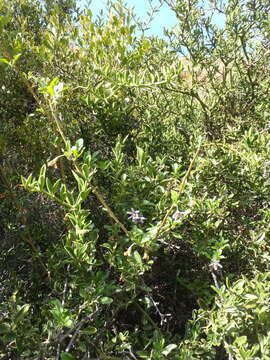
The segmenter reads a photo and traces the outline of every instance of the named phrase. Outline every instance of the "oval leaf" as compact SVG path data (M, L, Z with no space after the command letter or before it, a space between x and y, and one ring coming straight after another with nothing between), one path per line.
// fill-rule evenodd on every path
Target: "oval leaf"
M103 297L100 299L100 303L103 304L109 305L110 304L113 302L113 299L109 297Z

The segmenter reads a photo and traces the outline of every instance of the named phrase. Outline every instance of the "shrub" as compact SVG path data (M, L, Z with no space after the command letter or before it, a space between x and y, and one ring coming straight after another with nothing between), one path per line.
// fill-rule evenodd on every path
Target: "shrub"
M1 211L0 226L3 236L1 259L1 327L0 354L11 359L84 359L96 357L107 359L269 359L268 332L269 234L269 61L267 39L269 35L269 6L264 2L230 0L224 5L216 0L208 12L198 1L166 1L180 21L164 40L140 34L132 13L121 3L109 4L108 13L95 19L89 9L79 10L74 2L48 1L44 3L12 0L0 2L0 58L1 92L0 181ZM211 18L216 11L224 15L224 26L220 29Z

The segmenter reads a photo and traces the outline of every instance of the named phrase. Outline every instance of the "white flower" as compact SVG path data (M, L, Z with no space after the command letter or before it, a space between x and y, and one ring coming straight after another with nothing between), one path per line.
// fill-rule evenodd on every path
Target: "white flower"
M176 221L180 220L190 213L190 209L186 209L188 210L182 211L176 210L174 214L173 213L172 218L175 222Z
M210 262L209 266L212 271L216 271L220 269L222 269L222 265L220 264L219 260L211 260L211 264Z

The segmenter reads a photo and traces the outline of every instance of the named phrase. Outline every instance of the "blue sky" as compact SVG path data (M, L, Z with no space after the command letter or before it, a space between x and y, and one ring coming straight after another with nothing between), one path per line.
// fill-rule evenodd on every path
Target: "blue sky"
M162 36L164 27L170 29L178 22L173 12L169 9L168 5L164 4L160 9L159 13L156 13L154 19L150 25L150 29L145 34L150 35ZM125 0L129 7L134 8L136 15L140 17L142 21L147 21L147 12L149 11L148 2L147 0ZM98 13L101 9L105 9L106 1L100 0L92 0L90 8L94 15ZM157 1L152 1L153 6L157 6L160 2L156 0ZM85 0L80 1L82 8L85 3Z
M150 29L145 33L148 35L163 36L163 29L165 28L170 29L177 24L177 20L174 13L167 4L163 4L158 13L156 13L153 20L150 25ZM148 0L124 0L129 7L134 8L136 15L140 17L142 20L146 21L148 17L147 18L147 13L149 10ZM101 9L105 10L106 6L106 0L92 0L91 3L90 8L95 16ZM216 16L215 21L216 25L222 26L224 23L224 19L220 16ZM152 6L156 6L160 4L158 0L152 0ZM80 5L83 7L87 0L79 0Z

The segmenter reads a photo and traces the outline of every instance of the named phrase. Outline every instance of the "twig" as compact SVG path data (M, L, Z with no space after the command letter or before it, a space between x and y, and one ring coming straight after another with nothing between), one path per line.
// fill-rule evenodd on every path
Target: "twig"
M59 360L60 358L61 345L60 342L57 346L56 360Z
M148 295L148 296L152 302L155 308L161 319L160 325L162 326L165 322L166 324L166 317L172 314L165 314L161 313L161 312L158 307L157 304L152 297L153 296Z
M131 349L130 347L129 349L129 353L131 357L135 360L137 360L136 356L134 354Z
M89 315L84 319L79 322L72 330L75 330L74 333L65 350L65 352L69 352L71 347L72 347L74 343L79 332L83 325L89 321L92 320L93 317L97 311L97 310L95 311Z
M149 315L139 304L140 303L134 302L134 304L137 308L147 319L152 325L155 329L155 330L160 331L159 327L157 325Z
M84 324L91 320L97 311L98 310L96 310L85 318L76 324L76 326L68 330L65 334L61 335L60 334L60 338L56 340L58 342L57 347L56 360L59 360L60 356L61 346L62 343L65 339L70 337L74 330L74 333L69 342L65 350L65 352L69 352L70 349L73 345L80 330Z
M220 288L220 285L214 272L211 272L212 277L215 285L217 287L215 288Z
M67 274L65 278L64 288L63 293L62 301L62 305L64 308L66 297L67 288L68 282L68 275L70 268L70 264L68 264L67 267Z
M187 179L190 174L196 160L199 154L202 144L200 143L196 152L192 160L186 173L183 178L179 187L179 191L178 192L179 196L182 194L185 186L186 182ZM165 215L156 233L155 238L158 238L162 229L164 226L168 217L171 213L172 210L175 206L175 204L172 204Z
M109 215L120 227L125 234L130 238L130 235L127 229L126 228L119 219L115 216L113 212L108 205L102 195L98 190L96 187L94 190L93 188L93 192L96 196L100 202L105 208L107 211Z

